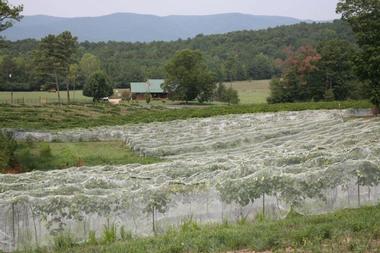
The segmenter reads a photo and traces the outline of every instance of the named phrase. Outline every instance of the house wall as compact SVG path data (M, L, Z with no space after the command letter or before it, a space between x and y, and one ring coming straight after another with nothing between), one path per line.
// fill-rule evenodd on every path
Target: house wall
M151 93L153 99L166 99L168 98L168 94L166 93ZM145 100L145 93L135 93L131 95L134 100Z

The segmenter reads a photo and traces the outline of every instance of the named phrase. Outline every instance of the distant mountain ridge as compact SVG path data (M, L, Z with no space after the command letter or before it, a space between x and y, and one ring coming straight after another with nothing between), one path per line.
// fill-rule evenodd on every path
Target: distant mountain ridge
M35 16L25 16L21 22L16 24L11 28L1 34L9 40L19 40L31 38L39 39L49 34L57 34L66 30L70 31L82 41L89 41L93 42L106 41L127 41L134 42L167 41L190 38L200 34L217 34L243 30L255 30L284 25L290 25L302 22L303 21L295 18L275 16L263 16L235 13L220 14L199 16L159 16L129 13L116 13L110 15L95 17L89 17L67 18L39 15Z

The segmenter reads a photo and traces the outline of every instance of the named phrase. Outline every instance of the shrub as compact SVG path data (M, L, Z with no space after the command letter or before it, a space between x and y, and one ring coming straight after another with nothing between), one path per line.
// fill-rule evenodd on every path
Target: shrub
M51 157L52 155L50 145L46 143L42 144L44 145L41 145L39 152L40 152L40 157L45 158Z
M96 235L95 231L91 231L93 230L89 231L89 235L88 238L87 243L91 245L97 245L98 241L97 243Z
M149 104L151 102L152 96L150 93L145 93L144 97L147 104Z
M88 97L92 97L94 102L95 101L100 101L102 98L111 96L113 93L113 88L110 83L107 77L103 72L99 71L93 74L86 83L83 89L83 95Z
M32 148L34 145L34 141L33 137L29 136L28 136L25 141L28 147Z
M238 94L238 92L231 87L227 88L225 86L223 83L220 83L214 94L214 98L216 101L223 102L230 104L239 104L240 100Z
M17 143L14 138L13 134L1 131L0 132L0 169L4 169L15 166L16 164L15 154L17 147Z
M125 100L126 101L131 99L131 92L128 90L126 90L122 92L121 95L122 100Z
M114 224L110 224L108 221L108 224L104 226L103 234L102 243L106 244L110 244L115 242L117 239L117 232L116 225Z
M75 245L74 239L73 238L70 233L62 233L55 237L54 238L54 248L56 251L60 251L73 248Z
M38 162L36 162L36 160L32 153L31 153L29 148L22 148L18 150L17 150L16 154L17 160L20 165L22 172L28 172L37 169Z

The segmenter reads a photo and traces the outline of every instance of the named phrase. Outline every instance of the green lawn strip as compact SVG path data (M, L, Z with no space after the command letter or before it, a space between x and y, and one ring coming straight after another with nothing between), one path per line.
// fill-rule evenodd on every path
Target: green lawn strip
M160 107L155 107L149 109L133 106L128 106L122 105L118 107L106 105L80 106L52 106L40 107L20 106L12 107L4 105L0 107L0 128L35 129L43 130L66 129L81 127L84 128L102 126L157 122L169 121L181 119L196 118L202 118L221 115L287 111L317 110L322 109L371 108L370 101L360 100L362 101L347 101L295 103L277 104L233 105L235 106L207 106L203 108L167 109Z
M147 253L224 252L235 250L249 249L259 252L269 250L276 252L283 252L287 249L292 249L296 252L379 252L380 228L380 206L364 208L343 210L330 214L305 217L293 217L278 221L244 222L232 224L226 223L218 225L200 225L193 222L186 222L178 229L172 229L160 235L143 238L139 237L122 239L112 242L105 242L103 238L83 244L77 244L68 236L55 238L55 248L44 248L34 252L58 252L99 253L104 252Z
M26 143L21 144L21 148L17 151L16 156L17 159L20 163L23 171L40 170L47 170L62 169L77 166L115 165L133 164L137 163L142 164L149 164L162 161L158 158L152 157L145 157L137 155L127 146L120 141L113 141L111 142L86 142L64 143L33 143L30 147Z

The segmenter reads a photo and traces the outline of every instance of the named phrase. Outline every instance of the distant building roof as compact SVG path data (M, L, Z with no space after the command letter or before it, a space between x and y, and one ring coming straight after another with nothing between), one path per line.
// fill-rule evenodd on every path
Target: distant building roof
M131 82L131 93L146 93L147 91L147 84L143 82Z
M164 80L160 79L149 79L146 83L144 82L132 82L131 85L131 93L165 93L161 86L164 82Z

